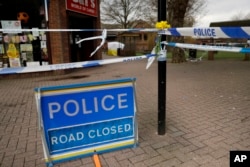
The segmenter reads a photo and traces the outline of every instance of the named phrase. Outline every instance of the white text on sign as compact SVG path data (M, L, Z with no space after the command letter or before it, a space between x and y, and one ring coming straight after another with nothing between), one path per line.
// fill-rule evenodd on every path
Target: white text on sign
M100 109L104 111L111 111L116 107L118 107L118 109L123 109L128 108L127 99L127 93L121 93L116 95L106 95L102 97L94 97L91 102L89 100L87 103L85 98L82 98L80 102L76 100L72 99L70 99L66 101L62 104L58 102L50 102L48 103L49 115L50 119L54 119L56 113L60 112L62 110L66 116L73 117L79 114L79 113L84 114L90 114L95 112L99 112ZM87 104L93 105L95 107L92 109L88 109L90 108Z
M130 131L131 131L132 128L130 124L126 124L122 125L118 125L116 126L114 125L110 127L106 127L93 129L88 130L86 133L82 131L80 131L73 133L66 134L62 134L58 136L52 136L51 139L51 144L53 145L69 143L78 142L84 140L86 137L86 140L97 138L102 138L105 136L110 136L112 139L112 136Z

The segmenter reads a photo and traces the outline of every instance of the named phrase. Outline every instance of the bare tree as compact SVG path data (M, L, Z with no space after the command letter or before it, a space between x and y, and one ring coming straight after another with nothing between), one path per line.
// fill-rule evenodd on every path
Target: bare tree
M245 19L250 19L250 12L245 15Z
M182 3L187 3L186 10L184 18L184 25L182 26L193 26L200 18L206 14L206 10L205 9L206 5L206 1L204 0L183 0ZM172 5L180 3L174 0L167 0L167 21L172 24L173 20L173 12L178 12L178 6L175 7L177 8L173 8L174 6ZM157 13L158 5L157 0L149 0L148 3L149 6L151 6L151 11L154 11L152 12ZM158 18L154 18L154 22L156 22ZM154 15L155 16L158 14Z
M250 19L250 12L249 12L245 14L241 12L239 12L237 13L231 17L231 20L245 20Z
M181 0L169 0L168 3L168 16L169 22L170 22L172 27L183 27L184 23L184 19L188 6L188 0L185 1ZM186 62L185 55L182 49L177 48L173 48L172 51L172 62L175 63ZM171 40L175 42L179 42L183 43L184 42L184 38L182 37L172 37Z
M206 5L206 1L204 0L167 0L167 20L171 25L173 27L183 27L187 26L190 27L194 25L198 19L201 19L198 17L201 17L206 13L205 9ZM175 63L185 62L186 60L185 55L182 49L176 48L171 48L172 50L173 55L172 62ZM148 3L152 6L152 10L156 13L157 13L158 4L157 1L159 0L152 0ZM167 39L176 42L184 42L184 38L182 37L172 37Z
M184 25L182 26L189 26L189 27L194 25L197 21L203 17L206 13L207 12L205 8L206 6L206 1L204 0L189 0L188 3L186 11L184 18Z
M130 27L135 22L139 20L143 20L149 22L147 23L155 24L157 20L157 13L158 5L157 0L101 0L101 18L103 23L107 23L118 24L122 28L126 27ZM167 0L167 21L174 26L173 13L177 13L183 7L178 5L186 3L185 8L184 21L182 26L191 26L195 24L199 16L201 17L205 12L204 8L206 4L206 0Z
M103 23L109 23L116 24L120 25L120 28L131 28L133 24L139 20L143 20L148 22L152 24L155 24L157 20L157 11L158 7L157 5L158 0L101 0L101 18ZM178 27L191 26L195 24L198 14L201 15L204 10L206 4L206 0L167 0L167 20L171 25L173 27ZM185 62L186 60L183 52L181 49L173 48L173 57L172 62L176 63ZM182 42L184 41L183 37L174 37L170 40L177 42Z
M103 23L116 24L117 24L122 28L131 28L131 27L134 23L135 22L139 20L147 20L151 17L152 13L150 12L151 8L151 7L147 5L148 0L102 0L101 3L101 18Z
M168 0L168 6L167 15L170 23L172 27L177 27L192 26L195 22L197 20L195 20L197 13L201 13L205 6L205 1L203 0ZM173 48L172 51L172 62L174 63L178 63L185 62L186 60L185 55L183 50L179 48ZM172 37L171 40L175 42L178 42L183 43L184 41L184 37Z

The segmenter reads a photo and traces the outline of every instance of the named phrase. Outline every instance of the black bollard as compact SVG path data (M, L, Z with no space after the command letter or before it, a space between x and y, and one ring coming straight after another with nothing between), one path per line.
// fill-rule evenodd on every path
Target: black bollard
M159 56L157 60L158 62L158 135L165 135L166 119L166 73L167 62L166 57L164 59L164 56ZM158 21L166 21L166 13L167 1L165 0L158 0ZM167 40L166 39L166 37L164 34L161 39L163 41Z

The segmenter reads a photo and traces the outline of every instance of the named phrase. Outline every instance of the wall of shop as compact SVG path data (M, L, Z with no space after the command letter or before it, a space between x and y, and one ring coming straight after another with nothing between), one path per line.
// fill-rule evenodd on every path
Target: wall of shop
M50 52L51 57L50 55L51 64L65 63L70 62L69 53L70 55L69 46L69 39L68 32L50 32L49 34L48 32L48 37L50 40L49 46ZM51 0L49 4L49 21L48 25L49 29L67 29L68 27L68 22L67 15L66 11L65 0Z
M33 61L38 65L42 64L42 61L46 61L46 58L41 55L44 50L46 56L46 37L44 32L39 33L30 31L29 32L25 31L25 32L20 30L23 29L40 28L41 24L42 16L40 12L40 7L41 3L38 1L24 0L26 1L18 1L11 0L5 1L0 2L0 27L6 29L21 29L17 32L7 31L0 31L0 67L18 67L22 66L33 65Z
M21 29L29 29L36 28L40 29L44 28L55 29L100 29L100 23L99 0L87 0L83 1L71 0L53 0L47 1L48 17L48 22L45 21L45 7L44 0L38 1L28 0L22 1L10 0L8 1L0 2L0 21L4 21L4 25L7 21L11 21L13 25L20 24L20 32L12 33L0 32L0 68L5 67L14 67L36 65L36 66L50 64L55 64L91 60L102 59L101 51L97 52L93 57L89 57L92 51L100 44L99 40L85 42L80 45L76 45L76 36L80 39L100 35L101 32L39 32L22 32ZM68 2L75 3L79 3L80 6L94 4L96 6L95 11L95 15L81 13L77 11L67 9L66 4ZM26 21L18 20L18 14L20 12L28 14L28 20Z
M90 60L101 59L101 51L97 52L91 59L89 56L95 49L99 44L99 40L84 42L79 45L75 44L77 35L79 39L86 38L97 35L100 35L100 32L49 32L50 43L49 45L51 57L51 62L52 64L72 62ZM75 11L70 11L66 9L65 0L54 0L50 1L49 8L49 23L48 25L50 29L59 29L57 28L66 29L96 29L100 28L99 0L94 1L97 6L97 17L93 16L86 15ZM89 0L89 5L91 1Z

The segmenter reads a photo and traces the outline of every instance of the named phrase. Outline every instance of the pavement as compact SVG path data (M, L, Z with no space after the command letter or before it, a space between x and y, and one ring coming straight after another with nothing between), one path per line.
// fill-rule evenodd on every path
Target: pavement
M157 131L158 121L157 90L158 92L158 66L156 61L148 70L145 69L147 60L141 60L139 61L113 64L104 66L73 70L68 73L63 74L53 73L47 76L43 75L34 77L4 78L0 78L0 167L44 167L45 165L41 139L41 134L38 127L36 104L34 96L34 88L46 86L88 82L130 77L136 77L136 88L138 111L137 115L139 139L139 145L135 148L129 148L99 155L102 167L166 167L170 166L183 167L229 167L229 154L230 150L250 150L250 79L249 75L250 67L250 62L246 62L237 60L220 60L210 61L204 60L200 62L193 63L189 62L180 64L167 63L167 88L166 111L166 135L158 135ZM95 167L94 163L91 156L55 165L57 167Z

